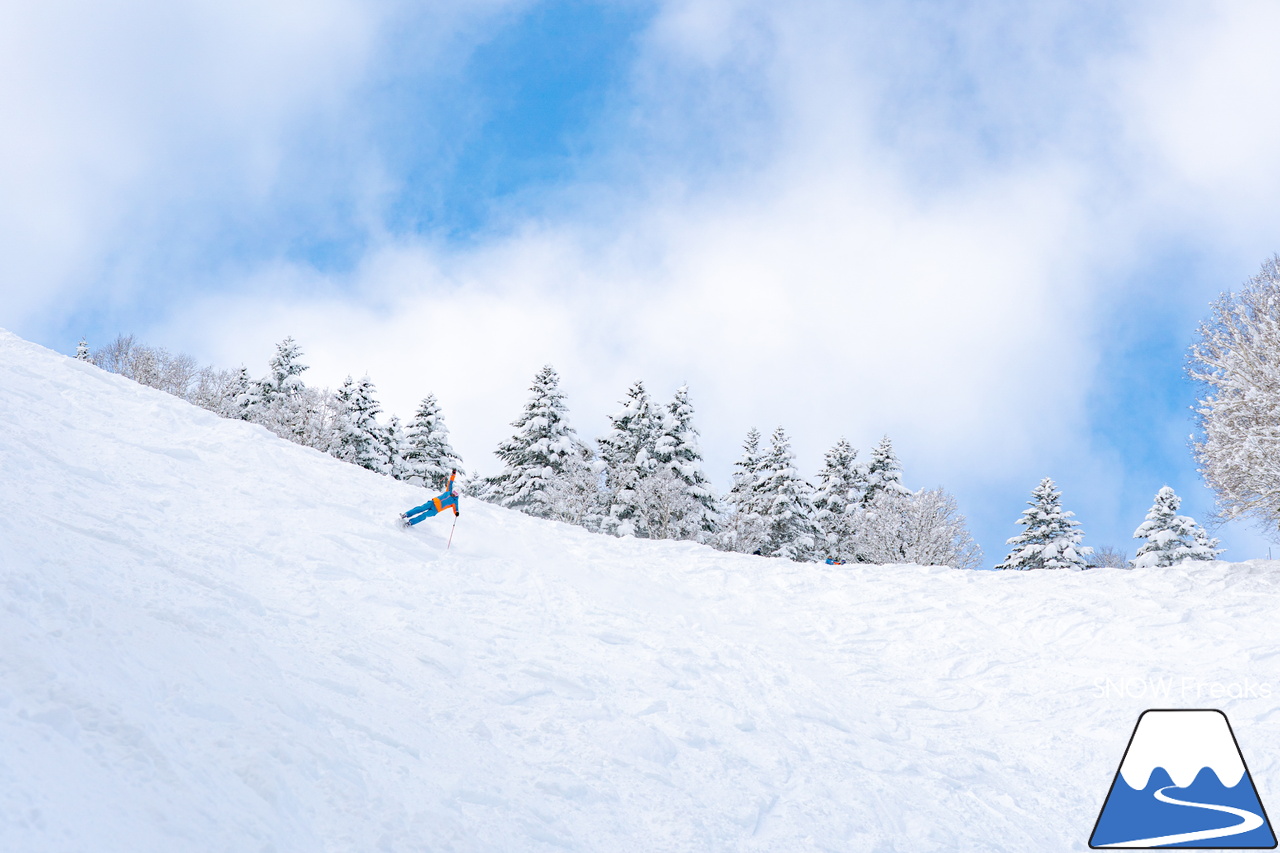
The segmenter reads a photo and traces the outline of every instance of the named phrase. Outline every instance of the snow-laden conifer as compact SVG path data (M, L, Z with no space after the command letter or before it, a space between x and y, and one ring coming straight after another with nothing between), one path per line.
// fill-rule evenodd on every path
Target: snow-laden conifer
M317 410L323 405L320 394L308 390L301 376L309 367L301 362L302 349L290 336L277 345L275 355L270 360L268 374L253 384L243 401L249 420L262 425L279 436L298 443L323 448L333 437L315 435L318 420L325 420Z
M421 403L408 429L408 438L405 454L411 477L433 489L445 489L452 471L456 470L461 478L466 473L461 459L451 446L449 439L449 432L439 405L434 394L429 394Z
M814 560L818 543L818 532L813 522L812 486L801 477L795 466L795 460L788 438L783 427L778 427L773 433L769 450L760 463L756 491L765 531L764 541L761 547L762 555L783 557L797 561Z
M1192 560L1214 560L1225 550L1217 547L1220 543L1217 538L1212 538L1204 527L1197 525L1194 535Z
M872 451L866 473L866 484L863 494L863 504L868 505L882 492L899 495L908 495L912 492L902 484L902 469L889 437L885 436Z
M414 472L406 456L409 449L409 443L407 435L398 417L391 415L386 426L382 431L384 457L386 461L385 473L398 480L410 480Z
M290 336L277 345L276 352L269 363L269 373L258 382L258 404L264 406L270 406L284 399L297 395L305 385L300 375L310 368L299 361L303 354L301 348Z
M91 351L86 339L82 337L78 343L75 359L92 363Z
M761 435L757 429L751 428L744 441L742 458L735 462L731 488L725 499L728 511L724 515L717 545L725 550L743 553L753 553L763 545L765 534L765 528L760 498L757 490L762 462Z
M227 396L218 412L224 417L242 420L250 420L252 411L256 398L253 383L247 368L242 365L234 374L229 386Z
M826 454L813 499L814 521L819 533L819 549L823 556L846 560L854 559L852 540L855 529L856 512L861 508L867 484L866 472L857 463L857 451L842 437Z
M1170 486L1164 486L1158 492L1144 522L1135 530L1134 538L1145 540L1136 553L1133 566L1137 568L1172 566L1185 560L1213 560L1222 551L1217 548L1218 540L1210 539L1206 531L1190 517L1177 514L1182 501Z
M656 473L667 472L672 483L652 484L646 502L659 512L651 525L657 538L678 538L710 541L718 531L720 514L717 498L709 480L703 471L697 431L692 422L694 410L689 399L688 386L677 388L674 399L660 415L654 449ZM673 492L672 498L665 501L657 494L663 491Z
M357 382L349 375L334 397L336 411L334 440L329 451L335 457L371 470L383 473L387 472L390 462L384 428L379 425L376 419L381 410L376 398L376 387L367 375Z
M564 396L559 387L559 376L552 366L547 365L536 375L531 387L532 395L519 419L511 424L518 430L511 438L501 443L495 453L505 466L503 470L484 484L483 491L488 500L541 517L552 517L554 513L553 498L549 491L575 462L590 458L590 453L569 424Z
M610 430L597 441L599 458L603 464L604 481L608 507L604 520L604 529L619 536L649 536L652 532L647 528L644 500L653 498L638 491L640 481L651 475L657 467L655 451L659 422L651 401L642 381L637 381L629 388L620 410L610 417Z
M1083 534L1072 512L1063 510L1060 503L1060 494L1051 478L1045 477L1033 491L1032 497L1017 523L1026 528L1022 533L1006 541L1013 548L1003 563L997 565L996 569L1017 570L1042 569L1087 569L1087 559L1093 549L1082 545Z

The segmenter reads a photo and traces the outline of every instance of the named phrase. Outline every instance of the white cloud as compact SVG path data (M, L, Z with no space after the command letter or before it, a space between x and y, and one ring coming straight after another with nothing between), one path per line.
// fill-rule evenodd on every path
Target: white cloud
M252 244L255 223L274 205L351 197L357 205L386 190L386 179L363 138L369 120L360 112L377 63L393 52L416 69L476 38L475 24L510 4L481 1L461 9L452 4L359 3L354 0L197 0L165 4L126 0L86 4L59 0L19 1L0 5L0 108L8 131L0 137L0 233L6 261L0 276L0 318L15 327L61 313L84 299L130 311L130 299L151 298L141 280L157 276L156 265L188 263L208 250L194 242ZM344 159L340 168L299 178L295 161L319 156L328 148ZM187 281L199 280L198 270L168 270ZM415 38L396 40L407 25L417 29ZM251 233L227 235L236 227Z
M1152 18L1141 33L1137 55L1124 82L1122 94L1130 145L1148 159L1155 178L1164 183L1165 195L1196 215L1198 228L1245 227L1251 215L1274 209L1280 186L1280 115L1274 107L1280 100L1280 57L1274 49L1274 34L1280 26L1280 7L1270 3L1181 4L1178 14ZM1273 234L1274 215L1259 218Z
M963 187L923 198L893 153L879 149L866 107L876 96L820 16L766 20L754 10L749 25L726 25L752 44L759 67L745 69L739 83L760 86L791 126L777 137L785 143L756 168L700 189L672 193L665 176L580 218L542 223L464 253L410 237L383 243L337 291L353 295L317 301L295 297L262 305L270 274L212 310L201 304L183 329L206 328L210 347L231 329L253 329L258 348L291 332L332 368L325 381L337 382L339 372L370 370L392 408L407 414L414 398L431 389L443 396L465 454L486 457L524 400L524 386L541 363L554 361L569 383L580 430L596 436L628 383L642 377L662 396L686 379L692 382L707 444L722 474L747 427L788 426L808 466L841 434L866 445L888 431L938 480L1013 472L1078 431L1093 361L1083 319L1091 304L1089 257L1075 250L1090 229L1081 198L1086 182L1071 165L1053 159L987 172ZM649 98L704 79L696 65L733 62L734 43L694 51L731 11L692 4L660 19L637 76ZM444 366L404 367L425 345L453 353ZM641 102L638 110L662 115L666 105Z
M486 457L517 413L535 369L550 360L568 382L580 431L590 436L603 432L605 416L633 378L644 378L664 397L681 381L691 381L706 437L723 469L748 426L787 425L810 464L842 433L867 445L887 430L935 467L1015 469L1044 443L1065 441L1082 416L1077 407L1091 367L1090 352L1072 319L1085 308L1070 279L1080 270L1060 249L1072 228L1069 180L1056 175L1018 177L994 186L985 194L923 212L891 194L868 195L856 181L834 183L818 172L776 194L753 186L729 199L702 199L679 207L635 210L608 220L620 232L616 242L601 245L595 229L570 224L527 233L468 254L403 241L376 250L335 299L305 299L315 283L294 284L282 300L262 297L304 274L292 269L241 289L247 296L193 305L180 335L227 361L226 340L248 349L292 334L314 353L316 376L332 384L345 372L371 372L391 409L407 414L426 390L439 393L459 434L458 448L472 458ZM1050 418L1025 400L1049 369L1056 371Z

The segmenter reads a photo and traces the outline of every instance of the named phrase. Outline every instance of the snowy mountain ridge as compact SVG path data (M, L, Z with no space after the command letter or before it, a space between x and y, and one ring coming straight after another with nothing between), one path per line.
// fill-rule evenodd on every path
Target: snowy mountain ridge
M1145 696L1113 693L1100 685L1156 676L1280 684L1280 659L1269 640L1277 563L1206 563L1169 570L991 573L908 566L849 569L722 553L688 543L614 539L464 499L451 549L444 551L451 517L402 531L395 516L427 493L207 412L0 331L0 744L0 849L20 851L538 851L775 851L1082 850ZM1223 699L1262 796L1280 789L1280 721L1269 699Z

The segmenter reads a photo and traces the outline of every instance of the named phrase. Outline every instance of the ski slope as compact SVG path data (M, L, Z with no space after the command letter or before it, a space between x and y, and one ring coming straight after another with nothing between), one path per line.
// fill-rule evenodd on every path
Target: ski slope
M214 851L976 851L1083 850L1139 712L1148 707L1220 707L1228 714L1265 805L1280 795L1280 651L1273 639L1280 563L1200 564L1164 570L1014 573L961 572L939 567L830 567L716 552L693 544L610 539L464 499L451 550L444 550L451 517L401 530L395 516L427 494L194 407L0 331L0 850L48 853Z

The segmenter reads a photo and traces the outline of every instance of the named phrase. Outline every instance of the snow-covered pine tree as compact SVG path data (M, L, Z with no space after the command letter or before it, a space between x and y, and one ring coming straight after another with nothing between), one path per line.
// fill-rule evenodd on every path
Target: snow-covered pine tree
M1216 559L1225 549L1218 548L1220 541L1216 538L1211 538L1208 532L1204 527L1197 525L1194 535L1193 548L1193 555L1189 559L1209 561Z
M340 459L380 473L386 473L390 461L387 457L385 431L375 419L381 410L376 398L376 390L369 376L364 377L357 383L349 375L334 396L336 415L334 440L329 450L331 454Z
M889 437L885 436L872 451L866 474L866 486L863 492L863 504L868 507L878 494L884 492L900 495L908 495L912 492L902 484L902 469Z
M725 500L729 511L724 515L717 545L724 550L745 553L753 553L761 547L764 541L765 529L757 487L762 463L761 435L757 429L751 428L744 441L742 458L734 464L733 483Z
M276 434L294 442L313 446L314 438L311 434L318 394L309 394L301 376L309 367L300 362L302 352L299 346L290 336L277 345L276 352L269 363L269 373L255 383L245 401L249 420L264 426Z
M447 427L439 405L434 394L429 394L422 401L408 429L408 443L405 457L413 477L431 489L444 489L452 471L456 470L461 477L466 473L461 459L451 446Z
M658 472L669 471L677 485L670 500L656 500L664 505L660 514L670 523L652 524L668 532L665 537L710 541L719 529L720 513L717 499L709 480L703 471L697 431L692 424L694 410L689 399L688 386L683 384L676 392L673 400L661 414L654 451ZM656 494L647 502L655 503Z
M81 338L77 346L77 351L75 357L78 360L84 361L92 363L91 351L86 339L85 338Z
M856 463L857 451L842 437L826 454L813 500L815 525L819 533L819 549L825 556L845 560L854 560L852 539L855 531L856 512L861 506L867 483L866 472Z
M242 365L238 370L231 381L227 396L219 413L224 417L233 419L250 420L252 411L257 399L254 384L250 378L247 368Z
M777 556L801 562L816 559L819 545L818 532L813 519L812 486L799 475L787 435L782 427L777 427L771 438L771 446L760 465L756 492L765 526L765 538L760 550L766 556Z
M505 466L502 472L484 483L482 491L488 500L540 517L554 516L553 497L549 490L573 462L590 459L590 451L581 441L569 424L564 396L559 387L559 376L552 366L546 365L535 377L531 387L532 395L519 419L512 424L517 430L516 434L500 444L495 453Z
M1218 540L1209 538L1207 532L1190 517L1178 515L1181 500L1170 486L1164 486L1158 492L1144 522L1135 530L1134 538L1144 540L1131 564L1136 568L1172 566L1185 560L1213 560L1222 551L1216 548Z
M994 568L1005 570L1053 569L1070 569L1081 570L1087 568L1086 558L1092 553L1092 548L1080 545L1083 535L1073 513L1062 509L1060 502L1060 494L1051 478L1045 477L1033 491L1032 497L1017 523L1027 528L1020 534L1006 541L1008 545L1015 546L1003 562Z
M270 361L268 375L258 382L258 404L269 407L282 399L297 394L304 385L300 375L310 368L299 361L303 354L300 347L290 336L277 345L276 352Z
M602 462L607 503L604 525L605 530L619 536L649 536L651 532L646 525L647 510L642 501L643 495L637 490L641 480L651 475L656 468L655 447L658 429L658 421L649 397L642 381L637 381L629 388L620 410L610 417L610 431L597 441L599 458Z
M414 472L406 457L409 447L408 439L398 417L392 415L382 433L386 463L385 473L398 480L409 480Z

